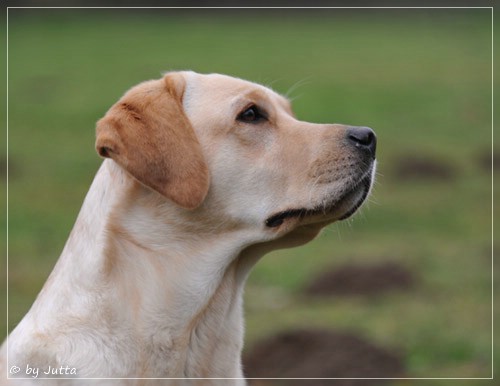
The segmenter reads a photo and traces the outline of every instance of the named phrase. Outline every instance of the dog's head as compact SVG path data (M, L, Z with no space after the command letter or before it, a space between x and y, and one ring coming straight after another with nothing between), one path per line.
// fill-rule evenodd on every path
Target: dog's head
M282 236L299 227L312 226L319 229L331 222L349 217L361 206L371 189L376 163L375 159L376 139L372 129L335 124L316 124L300 121L295 118L288 100L264 86L219 74L202 75L192 72L167 73L162 79L144 82L128 91L97 124L96 148L101 156L111 158L145 186L159 193L174 204L190 213L209 211L224 222L229 220L264 233L268 239Z

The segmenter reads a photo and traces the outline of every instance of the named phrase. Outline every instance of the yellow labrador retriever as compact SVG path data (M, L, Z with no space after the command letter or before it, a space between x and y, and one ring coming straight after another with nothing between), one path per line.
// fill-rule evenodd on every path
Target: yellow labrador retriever
M244 385L240 356L243 342L242 291L249 271L261 256L271 250L303 244L311 240L328 224L352 216L369 194L375 171L376 137L371 129L334 124L315 124L296 120L285 98L261 85L219 74L202 75L192 72L167 73L162 79L147 81L129 90L97 124L96 149L105 160L97 174L57 265L28 313L11 334L1 353L4 372L21 384L40 384L40 378L102 378L91 384L118 384L108 378L133 378L117 382L128 385L151 383L137 378L179 378L157 381L163 385L190 385L185 378L227 378L223 380L203 380L203 385ZM73 384L66 380L46 380L50 384Z

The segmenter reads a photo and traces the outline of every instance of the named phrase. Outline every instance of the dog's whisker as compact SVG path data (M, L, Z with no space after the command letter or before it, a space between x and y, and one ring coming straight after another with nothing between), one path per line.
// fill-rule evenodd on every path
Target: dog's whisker
M310 80L312 77L313 76L308 76L294 83L287 91L284 95L289 99L292 100L297 99L291 97L291 94L300 87L301 87L311 82Z

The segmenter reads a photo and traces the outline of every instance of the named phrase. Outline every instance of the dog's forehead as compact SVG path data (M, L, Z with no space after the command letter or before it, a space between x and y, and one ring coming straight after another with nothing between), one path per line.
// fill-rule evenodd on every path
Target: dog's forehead
M246 95L260 95L274 101L288 110L291 110L289 100L271 89L260 84L237 78L221 74L200 74L193 72L184 72L183 75L186 81L186 88L190 95L203 98L208 98L213 101L221 101L235 98Z

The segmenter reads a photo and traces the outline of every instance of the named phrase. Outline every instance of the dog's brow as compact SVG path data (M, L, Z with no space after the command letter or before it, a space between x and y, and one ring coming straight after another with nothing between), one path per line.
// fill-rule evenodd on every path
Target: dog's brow
M244 97L245 99L252 100L256 102L261 101L266 101L266 103L269 99L265 92L261 91L262 90L255 89L245 94Z
M262 106L264 108L269 111L274 111L275 107L273 102L269 96L262 90L254 89L235 98L232 104L235 109L240 109L244 107L248 104L251 103Z

